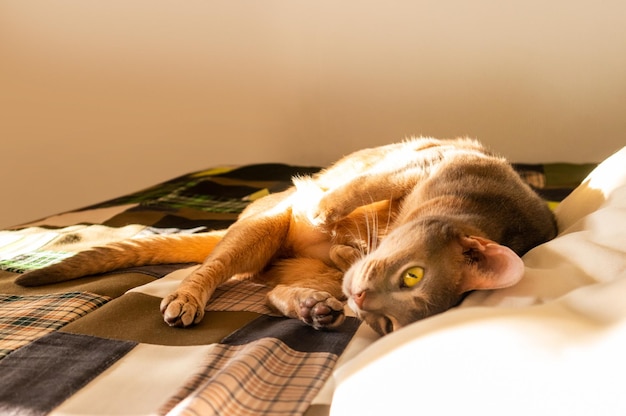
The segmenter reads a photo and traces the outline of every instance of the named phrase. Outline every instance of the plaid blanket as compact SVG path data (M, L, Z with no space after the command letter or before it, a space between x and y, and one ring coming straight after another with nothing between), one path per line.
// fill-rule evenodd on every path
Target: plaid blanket
M217 168L181 176L137 193L0 232L0 413L17 415L66 414L118 414L287 415L328 413L332 394L332 372L340 359L347 359L377 337L352 316L336 331L317 331L297 321L273 315L264 303L266 288L247 281L230 281L219 288L207 306L206 318L198 325L187 329L170 328L163 322L158 305L196 265L184 264L138 267L38 288L23 288L12 283L19 273L51 264L91 246L154 234L191 233L228 227L251 200L288 188L292 176L317 172L320 168L265 164L231 168ZM556 202L577 184L550 184L550 167L538 165L515 165L525 179ZM577 166L576 173L591 168ZM557 188L555 198L548 193Z

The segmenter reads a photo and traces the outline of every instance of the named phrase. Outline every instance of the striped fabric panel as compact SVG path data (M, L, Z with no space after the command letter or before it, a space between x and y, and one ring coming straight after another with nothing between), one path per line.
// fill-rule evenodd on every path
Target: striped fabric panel
M270 315L281 316L269 308L266 303L266 297L267 293L270 289L268 287L245 280L241 280L231 279L218 287L215 291L210 301L205 308L208 311L243 311L254 312L265 315Z
M51 241L58 237L59 233L36 227L32 227L16 231L0 231L0 261L7 259L36 250L40 249L46 245Z
M100 208L130 204L147 204L157 199L175 191L180 188L181 184L179 180L173 180L156 185L148 189L116 198L84 208L84 210L90 210Z
M239 213L253 200L262 195L268 194L270 190L253 186L222 186L208 178L196 177L189 175L170 182L163 183L150 189L90 207L109 206L113 204L132 203L138 203L144 207L157 207L174 209L189 208L207 212L222 213ZM212 190L210 184L220 188Z
M91 209L99 207L105 207L133 203L145 205L149 205L160 198L167 198L167 195L172 195L180 193L181 191L202 181L207 177L228 173L232 168L227 167L223 168L215 168L192 173L175 178L140 191L110 200L87 207L84 209Z
M276 338L264 338L241 346L216 344L207 358L202 372L197 374L160 410L160 414L205 415L296 415L304 413L330 374L337 359L337 355L323 352L313 353L295 351Z
M4 357L11 352L47 334L56 330L98 308L108 302L110 298L86 292L69 292L56 294L23 296L13 295L0 295L0 359Z

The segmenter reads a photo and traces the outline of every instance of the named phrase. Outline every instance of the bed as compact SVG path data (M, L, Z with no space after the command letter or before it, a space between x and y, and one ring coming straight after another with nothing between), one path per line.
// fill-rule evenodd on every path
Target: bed
M242 281L231 281L220 287L208 305L206 317L199 325L186 329L170 328L163 322L157 305L196 264L176 264L133 268L42 287L23 288L13 282L20 273L55 262L85 248L109 242L157 234L192 233L229 226L249 202L289 186L292 175L312 173L320 168L272 164L213 168L181 176L136 193L0 231L0 414L31 415L115 415L190 414L249 415L448 414L476 410L486 414L626 414L626 401L621 399L626 371L623 355L626 340L626 147L600 164L569 164L515 165L522 177L541 194L557 213L560 236L525 255L526 275L518 285L505 289L470 294L459 307L381 338L351 315L337 331L316 331L298 321L274 315L263 302L265 287Z

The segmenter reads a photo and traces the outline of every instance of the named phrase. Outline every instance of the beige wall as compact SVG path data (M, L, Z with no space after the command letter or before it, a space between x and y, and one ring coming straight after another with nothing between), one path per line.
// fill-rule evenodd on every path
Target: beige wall
M0 0L0 195L0 226L6 226L114 197L187 172L219 164L276 161L304 164L325 164L354 149L394 141L411 134L444 137L467 135L479 138L515 161L598 161L626 143L626 3L622 1L539 0L503 2L495 0L347 1L73 0L38 1Z

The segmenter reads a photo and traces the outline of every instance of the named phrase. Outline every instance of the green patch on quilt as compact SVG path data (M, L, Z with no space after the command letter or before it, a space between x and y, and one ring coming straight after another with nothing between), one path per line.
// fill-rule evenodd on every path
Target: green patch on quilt
M174 209L187 208L195 209L206 212L225 213L240 213L252 201L259 198L259 196L269 194L269 190L264 188L260 189L252 186L241 186L231 185L225 186L213 181L208 177L188 177L172 182L168 182L152 188L100 204L98 207L133 203L148 207L158 207Z
M33 252L19 255L13 258L0 260L0 269L15 273L23 273L27 271L42 268L51 264L59 262L64 259L72 256L76 253L69 252L49 251L40 251L38 252Z
M564 187L574 188L578 186L597 165L591 163L583 164L561 163L549 163L544 165L544 170L546 183L546 187Z
M186 208L191 208L206 212L223 213L241 213L251 202L246 196L240 199L233 198L219 197L213 195L191 192L187 192L193 187L199 184L193 182L168 194L155 199L143 202L142 205L149 207L152 206L161 206L175 209Z

